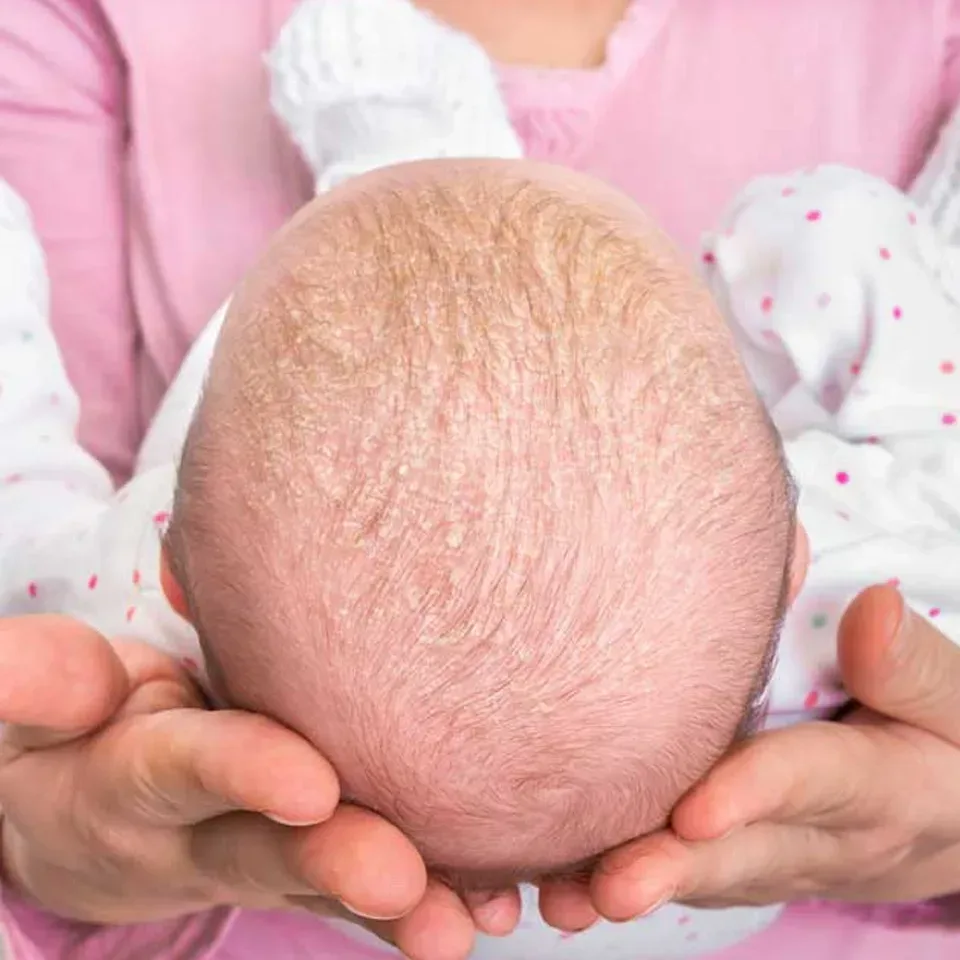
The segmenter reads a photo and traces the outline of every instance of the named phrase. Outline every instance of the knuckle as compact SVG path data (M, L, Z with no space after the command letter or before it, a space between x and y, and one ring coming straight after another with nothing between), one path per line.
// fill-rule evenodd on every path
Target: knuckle
M106 865L112 865L124 870L133 865L140 865L143 861L144 845L141 833L120 822L97 817L99 818L85 818L79 821L78 828L86 848L99 863Z
M120 818L104 815L99 804L95 803L87 792L79 791L74 797L70 813L73 832L77 842L77 846L92 863L96 863L106 870L126 870L132 865L142 865L144 857L144 838L142 832Z
M907 835L894 826L881 826L847 835L836 840L836 848L824 873L824 886L834 890L846 887L851 884L860 885L883 877L907 859L912 845Z
M894 823L869 831L864 842L864 860L877 864L878 868L885 869L898 863L906 857L913 845L914 840L913 831L900 824Z

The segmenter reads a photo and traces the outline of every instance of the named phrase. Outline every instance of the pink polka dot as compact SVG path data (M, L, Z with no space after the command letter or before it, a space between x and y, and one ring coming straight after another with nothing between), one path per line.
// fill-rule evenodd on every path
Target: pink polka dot
M772 296L767 295L762 298L760 306L761 306L761 310L765 313L770 313L774 305L774 301Z
M714 265L716 262L716 258L715 254L711 251L705 251L702 255L702 260L705 264L710 265Z
M936 618L940 616L941 612L940 608L933 607L929 610L928 614L930 618Z
M781 192L781 196L788 197L794 195L796 192L795 188L789 186L784 188L783 188Z
M955 414L951 413L946 413L941 417L941 421L944 426L953 426L957 423L957 418Z
M139 586L141 582L141 574L139 570L135 569L132 575L132 581L135 586Z
M132 622L135 616L137 607L131 606L127 608L125 617L127 622Z
M169 521L170 517L169 511L160 511L153 516L153 522L157 525L164 525Z
M886 584L890 586L895 588L899 588L901 584L900 578L896 577L892 577L886 581Z
M817 210L809 210L806 215L806 220L810 222L816 222L820 220L822 216L821 211Z
M917 216L913 211L909 211L907 215L907 220L910 225L917 225Z
M955 364L951 361L943 361L940 365L940 372L946 375L954 374L955 370Z
M876 445L880 443L880 438L875 436L868 436L865 441L867 444Z
M30 582L27 587L27 591L30 598L35 599L38 595L38 586L36 582Z
M878 252L881 259L886 260L891 260L891 253L889 249L885 247L880 247Z
M815 691L810 691L805 697L803 705L805 710L811 710L818 705L820 698L819 692Z
M683 914L678 918L677 923L680 927L688 924L691 922L691 918L688 914Z
M852 375L857 376L860 374L862 368L860 362L855 362L850 365L850 371Z
M850 477L848 473L844 471L840 471L836 473L835 478L836 482L841 485L847 485L850 481Z
M93 590L97 588L98 584L98 577L95 573L89 577L87 583L87 587L89 590Z
M762 338L767 341L774 344L780 344L780 337L773 329L764 329L761 334Z
M892 315L895 320L900 320L902 317L902 310L900 306L895 306L892 311Z
M22 482L23 478L22 474L15 473L7 476L4 482L7 484L16 484Z

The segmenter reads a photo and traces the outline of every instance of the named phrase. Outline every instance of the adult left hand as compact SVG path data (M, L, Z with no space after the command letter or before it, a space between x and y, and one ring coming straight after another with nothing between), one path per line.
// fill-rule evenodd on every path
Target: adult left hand
M840 629L839 660L845 688L860 705L841 722L810 723L756 737L727 757L675 808L671 829L627 844L603 858L587 886L544 884L540 905L548 922L565 929L583 928L599 915L618 922L647 913L668 900L707 906L759 904L814 898L872 902L921 900L960 892L960 649L930 624L907 609L897 591L886 587L867 590L850 606Z
M508 932L519 916L519 902L511 890L470 911L453 891L428 878L420 856L396 828L368 812L338 803L339 789L333 770L308 742L270 720L236 711L207 711L194 685L179 666L156 650L134 643L112 644L89 627L63 616L0 619L0 872L4 883L55 915L99 924L128 924L175 917L222 905L305 909L362 924L418 960L463 960L471 951L475 927L494 934Z

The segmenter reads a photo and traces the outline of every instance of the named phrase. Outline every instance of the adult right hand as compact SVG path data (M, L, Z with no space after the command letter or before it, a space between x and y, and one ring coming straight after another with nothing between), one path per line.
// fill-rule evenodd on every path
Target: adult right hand
M187 914L223 904L263 908L298 907L360 921L416 960L462 960L471 950L475 927L469 911L452 892L428 879L421 857L398 829L371 813L340 802L336 773L308 742L267 718L235 711L209 711L193 683L174 661L141 644L110 644L92 629L65 617L43 616L0 621L0 720L6 724L0 742L0 833L4 879L45 908L65 917L105 924L135 923Z
M811 898L868 902L925 900L960 893L960 648L926 620L906 609L902 597L890 587L873 587L861 594L850 606L841 624L838 653L844 688L860 705L839 722L808 723L760 735L731 753L673 811L672 830L638 840L608 855L593 878L594 905L609 919L623 919L645 912L666 898L713 906L771 903Z

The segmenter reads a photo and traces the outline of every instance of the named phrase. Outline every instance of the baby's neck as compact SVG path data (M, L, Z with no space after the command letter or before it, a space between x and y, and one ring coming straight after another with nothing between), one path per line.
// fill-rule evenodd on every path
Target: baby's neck
M553 68L594 68L604 63L609 35L615 30L630 4L630 0L481 0L415 0L418 6L433 13L454 27L472 35L484 46L492 58L502 63Z

